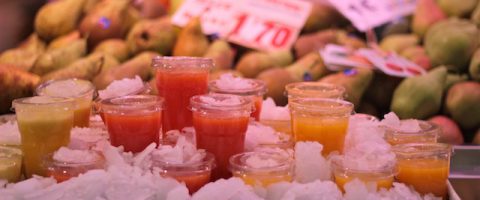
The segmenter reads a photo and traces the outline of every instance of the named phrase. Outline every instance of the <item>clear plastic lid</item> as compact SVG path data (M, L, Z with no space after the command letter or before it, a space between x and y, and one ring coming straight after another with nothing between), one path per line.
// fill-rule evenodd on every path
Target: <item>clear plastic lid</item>
M236 95L224 94L220 94L210 93L212 94L199 95L193 96L190 100L191 110L194 111L245 111L250 113L255 109L251 98Z
M286 171L290 173L293 169L293 160L291 157L281 153L274 152L258 151L249 152L233 155L229 160L229 167L232 172L257 173L267 173L284 172Z
M100 102L100 111L105 113L114 114L129 114L149 112L159 112L163 107L164 98L152 95L132 95L130 96L126 96L109 99Z
M255 79L249 79L237 77L232 76L227 74L226 76L221 76L220 79L209 82L209 91L215 93L232 94L245 96L250 95L264 95L267 91L266 85L264 81Z
M173 56L158 56L152 59L152 66L157 69L164 70L190 70L188 71L197 70L208 71L212 69L214 65L213 60L210 58L195 57Z
M350 102L339 99L321 98L297 98L290 100L289 105L291 112L300 111L315 113L323 115L327 115L342 116L351 115L354 107L354 105Z
M94 93L95 89L94 85L90 82L86 80L84 80L73 78L75 79L54 80L46 82L40 85L36 89L36 93L41 96L64 97L69 98L73 98L89 96L92 98Z
M289 98L294 97L301 97L299 98L305 97L328 98L335 98L344 99L346 96L346 89L342 86L328 83L314 82L299 82L295 83L291 83L285 86L286 94Z

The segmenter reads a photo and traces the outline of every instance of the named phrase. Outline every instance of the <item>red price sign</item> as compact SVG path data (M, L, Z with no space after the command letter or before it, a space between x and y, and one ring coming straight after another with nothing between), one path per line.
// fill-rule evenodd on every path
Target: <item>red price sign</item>
M226 39L232 42L249 47L264 50L269 50L288 49L294 43L310 12L311 8L311 4L305 1L291 0L244 0L240 1L226 0L187 0L173 17L173 23L183 27L191 17L200 16L202 20L202 27L205 34L217 34Z

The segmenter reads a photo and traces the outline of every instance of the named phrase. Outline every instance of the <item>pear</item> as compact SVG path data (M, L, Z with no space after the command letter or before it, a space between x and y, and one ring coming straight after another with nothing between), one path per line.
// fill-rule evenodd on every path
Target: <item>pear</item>
M173 56L186 56L199 57L203 56L206 52L208 48L209 44L208 38L203 34L200 19L198 18L192 18L192 20L181 30L173 50Z
M83 13L86 14L87 14L94 9L94 8L98 3L102 1L103 0L85 0L85 2L83 8Z
M470 62L469 69L468 69L470 76L473 80L480 81L480 49L477 49L474 53Z
M50 50L62 48L68 46L74 41L80 39L80 32L76 31L74 31L70 33L59 37L50 42L48 46L48 50Z
M448 117L443 115L437 115L427 120L430 122L438 126L441 130L439 133L438 140L439 143L445 143L453 145L462 145L464 142L464 138L460 129L456 122Z
M32 72L39 75L43 75L52 71L54 71L68 66L68 65L86 54L86 39L80 39L73 42L68 46L61 48L48 51L44 53L36 60L34 65L30 72Z
M115 38L123 38L127 32L130 24L126 23L127 18L128 14L129 2L128 0L103 0L94 7L82 20L80 24L79 29L82 35L88 38L88 44L89 48L93 49L97 44L106 39Z
M480 145L480 127L474 134L473 132L473 137L472 144L476 145Z
M136 6L140 12L142 17L148 19L152 19L160 17L166 15L169 2L166 0L156 0L144 0L140 3L141 4Z
M38 12L35 18L35 32L42 38L49 41L62 35L64 35L72 31L76 28L77 24L80 19L85 1L83 0L57 0L49 3L42 7Z
M421 76L409 77L403 80L395 90L390 108L394 112L402 119L414 118L417 119L424 119L432 116L440 111L445 82L447 74L447 69L444 67L438 67Z
M42 77L42 81L55 80L62 79L75 78L87 80L91 80L97 75L101 72L103 67L107 63L105 62L106 58L104 57L108 57L110 59L116 60L109 55L101 54L92 54L84 58L78 60L72 63L66 67L49 73ZM118 61L116 61L116 65L119 65Z
M468 81L464 82L461 82L454 85L449 89L446 97L445 104L446 111L450 114L453 119L459 124L462 129L468 130L472 130L480 128L480 83L472 81Z
M222 75L227 74L231 74L235 77L243 77L243 75L237 71L236 70L228 69L216 69L218 70L211 71L208 78L209 78L209 81L215 80L219 79Z
M37 34L33 33L27 39L21 43L17 49L19 49L37 53L43 53L46 49L46 43L40 38L39 38Z
M381 38L385 38L392 35L401 34L406 34L411 32L410 27L410 20L409 20L405 18L399 18L397 21L397 19L385 25L385 27L381 32Z
M151 20L150 19L142 20L135 24L135 25L128 34L127 39L127 43L129 48L132 53L136 53L144 51L154 51L164 55L168 55L171 53L176 41L177 37L176 31L170 21L169 17L162 18Z
M28 71L33 67L35 61L38 57L40 55L45 51L46 45L36 34L31 34L25 41L21 43L21 45L16 48L4 51L0 56L0 64L5 64L10 66L14 66L18 68L23 70Z
M449 88L457 83L465 81L469 80L468 79L468 75L466 74L448 73L445 82L444 89L446 92Z
M413 34L394 34L396 35L392 35L388 36L382 40L380 44L380 48L385 51L389 51L397 53L399 53L408 48L408 47L415 46L420 43L419 42L420 40L418 36Z
M210 58L214 61L215 65L213 71L224 69L225 70L231 69L233 67L233 63L235 55L235 51L234 50L227 41L223 40L217 40L212 43L203 57Z
M285 90L285 86L290 83L303 81L306 80L317 80L321 77L325 75L330 72L326 68L318 52L313 52L308 54L287 67L285 68L272 68L264 71L260 73L256 78L265 81L267 88L267 93L266 95L273 98L277 104L281 105L285 105L287 103L287 99L284 94Z
M305 55L313 51L317 51L325 46L326 44L331 43L336 43L337 39L337 30L333 29L326 29L328 30L323 30L315 33L305 34L306 35L301 35L294 44L294 48L296 55L297 58L303 57Z
M303 33L310 33L344 24L348 21L332 6L326 3L312 2L312 8L309 16L302 30Z
M474 10L471 16L470 15L470 20L477 25L478 28L480 25L480 3L479 3Z
M128 59L130 55L129 49L125 41L124 41L120 39L109 39L104 41L98 45L96 47L93 51L93 53L102 53L107 54L114 57L114 58L120 62L122 62Z
M0 98L0 114L4 114L9 112L11 107L11 103L14 99L31 96L33 95L34 91L40 80L40 77L38 76L12 66L0 64L0 89L1 93Z
M437 0L438 5L439 5L444 12L449 16L462 17L468 16L472 13L476 6L478 2L478 0L464 0L460 1L456 0Z
M354 104L358 108L361 102L363 96L366 90L372 82L374 74L372 69L362 68L358 68L354 69L343 71L328 75L319 80L319 82L328 83L343 86L346 90L347 95L346 99Z
M255 51L244 54L236 64L235 69L248 78L255 78L258 74L267 69L275 67L281 67L286 66L292 63L294 58L291 52L287 50L278 50L280 51L265 52Z
M109 70L103 71L97 76L93 80L94 85L100 90L106 88L111 82L125 78L133 78L137 75L141 77L145 82L154 76L152 72L151 65L152 60L155 56L159 56L159 54L152 52L142 52L124 63L117 67L110 68Z
M411 28L414 33L419 36L423 38L429 28L435 23L444 19L446 19L447 16L445 14L438 5L435 0L419 0L413 16L413 20L411 24Z
M479 32L476 25L466 20L456 19L449 19L437 23L430 28L425 36L424 42L424 46L433 66L445 65L452 71L462 72L466 70L471 57L478 46L478 38Z
M175 14L175 12L179 9L182 4L183 4L184 0L170 0L169 3L168 14L171 15Z
M426 53L425 49L421 46L417 45L413 46L406 47L403 51L401 51L400 55L405 58L413 62L419 66L426 70L428 70L432 67L431 64L430 59Z

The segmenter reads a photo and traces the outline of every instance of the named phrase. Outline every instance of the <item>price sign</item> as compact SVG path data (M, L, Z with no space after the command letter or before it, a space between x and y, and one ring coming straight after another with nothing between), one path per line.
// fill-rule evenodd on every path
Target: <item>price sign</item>
M202 21L202 28L205 34L216 34L230 41L245 46L265 50L271 50L288 49L295 41L311 10L311 5L308 1L294 0L243 0L239 1L231 0L187 0L173 17L172 22L177 25L184 26L193 17L200 16Z
M329 0L330 3L346 17L352 22L355 27L361 31L366 31L380 25L396 19L397 18L413 13L415 9L417 0Z

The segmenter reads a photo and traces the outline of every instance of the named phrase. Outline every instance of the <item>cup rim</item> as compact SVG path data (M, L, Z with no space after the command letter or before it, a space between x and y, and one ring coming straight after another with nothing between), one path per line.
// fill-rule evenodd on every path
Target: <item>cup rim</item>
M288 104L291 112L297 109L313 111L333 112L331 111L333 110L337 113L341 108L351 110L347 113L351 114L352 110L353 112L354 107L353 103L350 102L345 100L340 99L324 98L318 98L312 97L314 98L296 98L291 100ZM316 103L331 103L331 105L327 106L306 105L305 102Z
M75 106L75 100L72 98L59 97L45 96L32 96L34 97L29 97L19 98L12 101L12 106L11 110L15 112L19 105L23 105L42 106L50 106L54 105L59 106L64 106L72 110ZM46 98L51 100L53 101L43 102L30 102L28 101L34 98Z
M99 152L92 150L83 150L95 154L96 159L92 161L84 162L68 162L55 160L53 157L55 152L49 153L44 156L42 160L42 165L46 167L46 168L55 167L76 167L89 166L98 164L102 165L105 163L105 159Z
M198 172L215 169L214 168L216 167L215 160L216 162L215 156L211 153L205 151L205 156L201 161L192 163L191 162L183 163L174 163L166 161L163 160L157 157L152 157L152 168L158 168L166 172L173 170L169 168L174 168L180 171L177 172Z
M264 95L267 91L266 83L264 81L255 79L241 78L250 82L252 86L251 88L239 89L224 89L220 88L217 84L218 80L213 80L208 83L208 87L210 92L216 93L227 94L232 94L244 96L255 95Z
M96 102L100 102L106 100L116 98L125 96L140 95L149 95L147 94L143 94L141 93L145 92L149 93L151 89L150 85L146 82L142 82L142 84L143 86L135 90L128 94L120 96L114 97L103 99L102 100L98 94L96 101Z
M55 95L45 94L45 92L44 90L50 85L56 82L66 81L70 80L83 82L87 84L89 89L81 92L76 95L73 95L65 98L76 98L83 97L92 93L92 99L95 92L95 86L90 81L82 79L74 78L67 78L65 79L60 79L50 80L45 82L41 84L35 89L35 93L40 96L62 97L64 97L65 96L59 95Z
M255 151L245 152L234 155L229 158L229 167L228 167L231 172L238 172L238 171L247 173L251 173L274 172L278 172L288 170L293 170L294 160L290 157L277 152ZM281 160L274 166L272 166L255 168L247 165L245 162L248 157L254 156L255 155L260 155L273 156Z
M205 109L208 110L218 110L222 111L239 110L248 109L249 112L253 112L254 106L252 99L243 96L228 94L224 94L210 93L208 94L196 95L190 98L190 106L189 106L191 111L200 111ZM221 98L237 98L241 101L239 103L230 105L217 105L206 102L202 100L202 97Z
M400 121L411 120L415 120L419 122L420 130L416 131L407 131L399 130L394 127L385 125L383 124L379 126L384 129L386 131L385 134L394 136L403 135L414 136L418 135L433 134L437 135L435 131L440 129L441 128L437 125L433 123L427 121L414 119L406 119ZM422 127L422 126L426 126L427 127Z
M99 111L106 113L118 113L118 111L148 109L153 112L163 110L164 98L159 96L153 95L127 95L125 96L117 97L100 101ZM126 100L140 100L142 99L146 99L146 102L123 102Z
M444 143L407 143L403 144L399 144L395 145L392 147L392 151L397 155L397 159L400 155L400 157L407 157L411 158L414 157L420 157L433 156L441 154L446 154L450 155L454 152L453 151L452 145Z
M318 82L294 82L296 83L291 83L286 85L285 88L285 95L290 98L303 92L300 90L305 90L314 91L319 90L314 88L320 88L324 90L322 91L327 91L333 93L333 92L337 92L341 95L338 96L345 99L346 92L346 88L340 85L330 83ZM336 98L334 97L321 97L324 98Z
M170 69L179 68L194 69L192 68L199 69L206 69L210 70L213 66L214 64L213 59L209 58L200 57L178 56L155 56L152 60L152 64L153 68L160 69Z
M396 161L393 162L383 166L379 168L366 170L364 169L360 169L352 167L348 167L344 165L343 161L344 157L340 157L332 158L330 162L334 172L338 170L344 171L344 173L365 174L375 173L389 175L394 176L398 172L396 166Z

